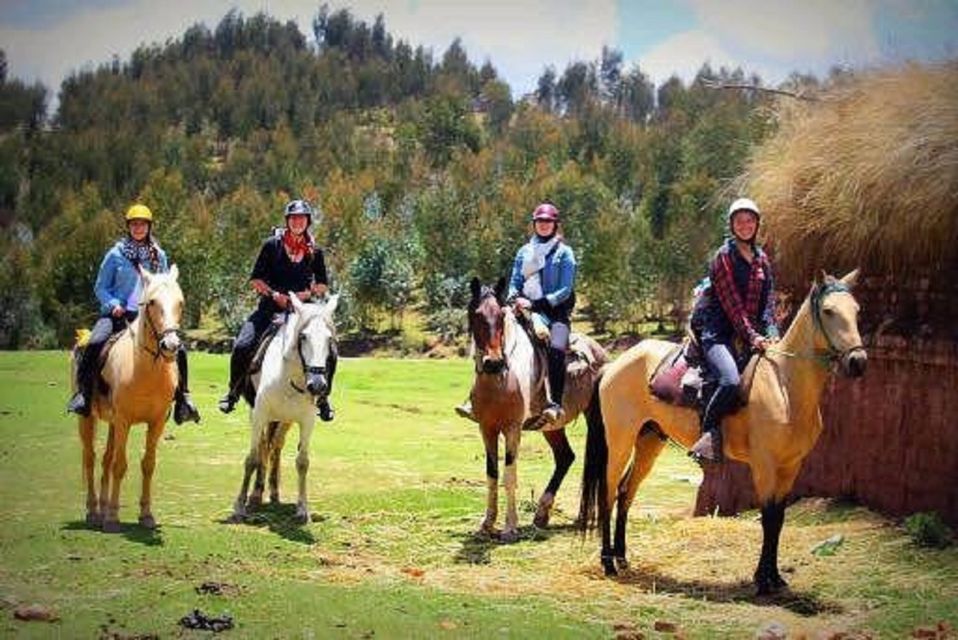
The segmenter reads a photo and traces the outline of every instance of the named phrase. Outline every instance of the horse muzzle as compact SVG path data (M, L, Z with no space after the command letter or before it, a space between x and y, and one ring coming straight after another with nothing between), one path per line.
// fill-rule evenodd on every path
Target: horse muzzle
M158 347L162 356L167 359L171 359L175 356L176 352L180 350L182 344L180 336L174 331L164 333L158 342Z
M843 372L847 377L854 378L862 377L866 371L867 365L867 354L863 347L856 347L845 354L841 361L841 368Z
M327 376L324 369L319 371L307 371L306 376L306 382L305 386L307 391L314 396L322 396L328 393L329 386Z
M484 356L482 359L481 368L482 372L488 374L500 374L506 367L505 359L501 357L497 358L496 357Z

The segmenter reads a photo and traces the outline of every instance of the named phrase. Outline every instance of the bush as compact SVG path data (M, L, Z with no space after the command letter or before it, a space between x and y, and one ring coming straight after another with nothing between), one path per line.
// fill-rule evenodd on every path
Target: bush
M944 548L953 543L953 534L949 528L942 520L937 512L920 512L907 517L904 522L905 528L915 543L922 547Z

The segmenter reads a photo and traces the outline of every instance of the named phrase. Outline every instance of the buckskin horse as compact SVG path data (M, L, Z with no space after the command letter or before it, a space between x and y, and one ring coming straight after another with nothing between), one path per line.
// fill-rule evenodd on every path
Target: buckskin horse
M814 284L782 341L767 349L757 362L747 404L722 422L724 456L749 464L761 514L763 537L761 555L753 577L759 596L787 587L778 570L779 537L784 522L785 500L804 461L824 428L818 404L833 363L844 376L862 376L868 360L857 325L859 306L850 291L857 277L857 270L839 280L824 274L822 281ZM650 393L649 382L654 370L675 345L666 341L644 340L627 351L604 370L587 413L588 432L579 520L584 530L595 524L597 507L602 538L601 561L606 575L615 575L618 567L627 567L625 538L628 512L640 483L649 474L668 437L689 449L701 433L697 412L658 400ZM614 543L611 538L611 517L613 505L617 506Z
M87 525L101 526L104 532L118 532L120 528L118 516L120 487L127 469L127 443L130 426L139 423L147 423L145 451L141 461L142 479L139 524L149 529L155 528L156 522L152 512L152 480L156 462L156 450L170 409L178 379L176 355L181 343L178 332L184 301L182 292L177 282L178 270L174 264L168 273L152 275L145 271L141 272L143 283L137 319L119 335L106 354L100 377L105 385L95 384L90 415L78 417L85 482L87 486ZM110 423L103 459L99 498L94 487L94 438L97 419ZM74 367L77 354L73 352Z
M483 287L478 278L473 278L468 313L470 334L474 344L475 378L471 393L473 412L479 424L486 454L487 508L479 530L494 536L498 512L499 436L503 436L505 443L505 484L507 503L505 526L500 535L501 541L512 542L518 539L518 519L516 507L516 468L522 425L539 413L545 392L545 360L536 351L529 336L519 323L513 311L503 300L506 282L502 277L494 288ZM584 336L576 336L588 362L571 373L567 367L565 392L563 396L564 417L552 428L541 432L553 451L555 466L551 479L538 502L534 523L541 528L547 526L556 494L575 457L563 428L588 406L598 371L607 359L604 350L594 341Z

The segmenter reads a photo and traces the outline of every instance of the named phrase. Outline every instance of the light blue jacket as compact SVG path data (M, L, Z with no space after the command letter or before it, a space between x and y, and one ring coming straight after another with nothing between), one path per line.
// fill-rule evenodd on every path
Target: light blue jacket
M122 252L123 240L116 243L105 255L101 264L94 287L94 292L99 303L101 315L109 315L115 306L120 306L128 311L137 312L142 285L140 276L135 266ZM159 272L168 272L168 263L166 253L159 248L158 255L160 266Z
M575 257L571 247L560 241L551 255L547 257L546 263L541 272L541 280L543 292L546 299L552 307L556 307L564 302L571 296L573 291L577 265ZM532 258L532 248L527 242L518 251L515 259L509 286L509 299L521 294L524 282L522 267L525 260Z

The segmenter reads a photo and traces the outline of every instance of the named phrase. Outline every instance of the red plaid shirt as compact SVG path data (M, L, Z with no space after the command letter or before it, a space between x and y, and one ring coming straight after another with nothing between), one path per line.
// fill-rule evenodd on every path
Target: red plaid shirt
M710 266L710 280L712 289L726 316L735 328L737 334L750 346L757 337L763 335L754 327L766 324L770 334L777 334L774 320L770 265L765 253L757 249L750 266L748 281L744 299L734 277L731 251L736 251L730 242L719 251ZM762 293L767 280L769 285L767 297L763 306Z

